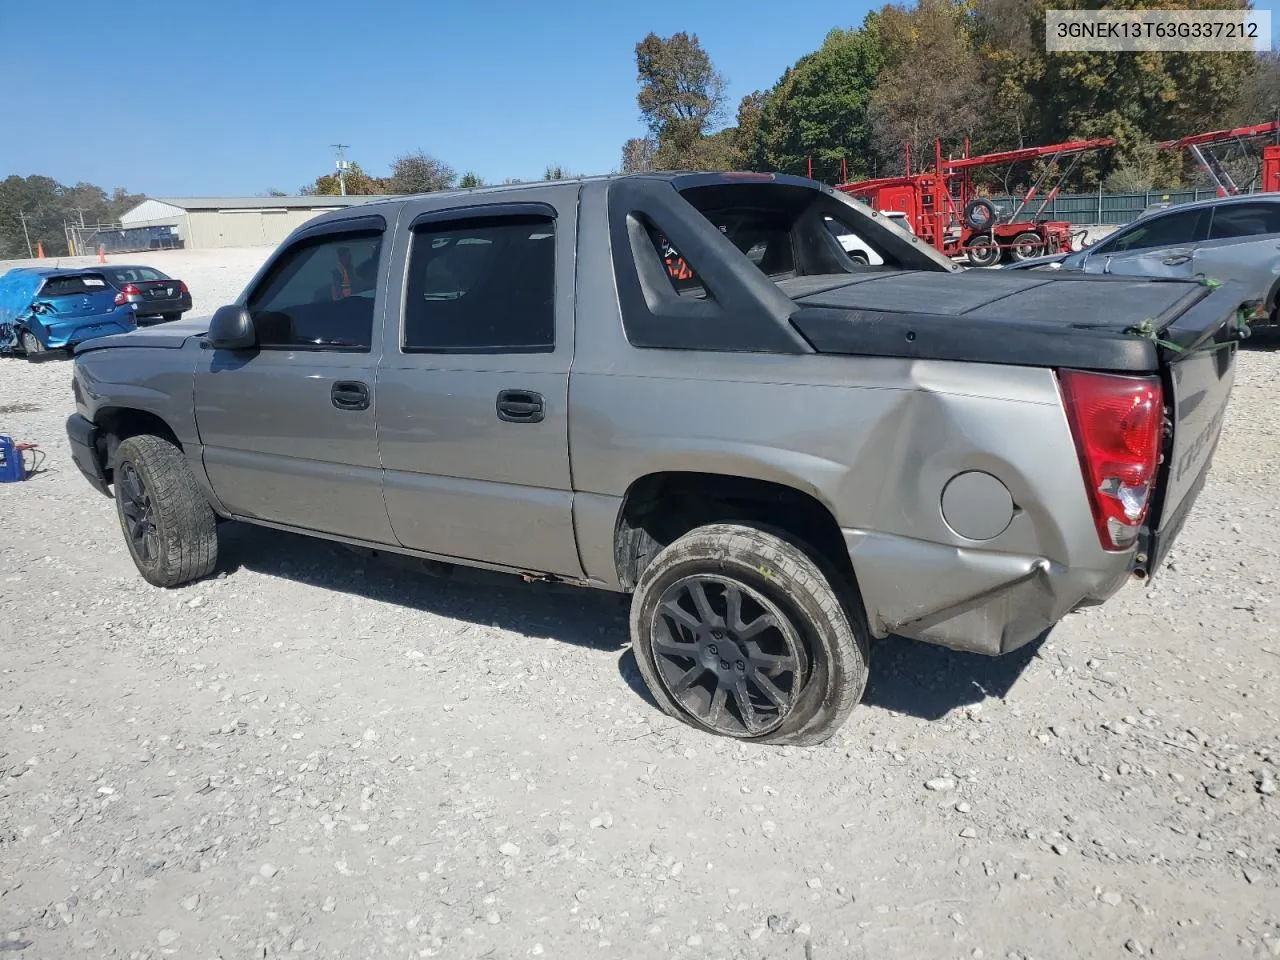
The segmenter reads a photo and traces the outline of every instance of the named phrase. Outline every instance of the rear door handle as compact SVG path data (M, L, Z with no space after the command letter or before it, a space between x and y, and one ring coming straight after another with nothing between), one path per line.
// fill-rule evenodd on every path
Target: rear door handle
M366 383L355 381L335 381L331 389L331 398L333 406L341 410L359 411L368 409L370 405L370 392Z
M498 418L506 422L519 423L536 423L544 420L545 410L544 400L541 394L525 390L510 389L500 391L497 397L496 407Z

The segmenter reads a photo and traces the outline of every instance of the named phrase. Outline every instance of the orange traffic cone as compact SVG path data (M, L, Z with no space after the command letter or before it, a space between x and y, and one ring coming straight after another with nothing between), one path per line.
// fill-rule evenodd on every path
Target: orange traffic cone
M103 264L107 263L105 256L105 246L100 244L98 252L98 263Z
M45 258L45 254L43 248L42 242L37 240L37 258L41 259Z

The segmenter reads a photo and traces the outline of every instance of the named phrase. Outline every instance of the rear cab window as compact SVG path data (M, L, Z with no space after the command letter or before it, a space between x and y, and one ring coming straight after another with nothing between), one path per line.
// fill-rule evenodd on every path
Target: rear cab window
M106 276L116 287L131 283L166 280L171 278L159 271L148 267L132 267L130 268L118 268L103 272Z
M101 294L108 291L108 283L101 273L87 273L85 274L58 276L48 278L40 289L39 296L46 299Z
M875 225L854 228L861 218L844 205L810 189L783 185L765 187L759 184L718 184L688 188L681 194L769 279L780 283L800 277L901 268L901 262L874 240ZM710 295L698 272L698 265L688 261L658 227L646 223L649 239L674 290L682 298L707 299ZM849 256L872 251L877 266L867 266L867 256Z

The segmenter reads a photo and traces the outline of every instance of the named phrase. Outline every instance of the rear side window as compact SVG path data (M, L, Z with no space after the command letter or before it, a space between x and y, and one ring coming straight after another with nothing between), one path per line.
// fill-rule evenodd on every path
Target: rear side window
M431 223L413 230L404 309L402 346L405 352L471 353L550 352L554 349L555 239L554 221L547 217L523 215L444 224Z
M382 243L382 233L330 235L299 243L286 252L250 295L247 305L254 322L260 345L265 348L326 349L367 351L371 348L377 275Z
M1280 233L1280 203L1240 203L1222 205L1214 210L1209 240L1244 238Z
M40 290L39 297L51 299L62 297L100 294L107 291L108 286L104 277L99 274L86 274L82 275L60 276L49 278Z

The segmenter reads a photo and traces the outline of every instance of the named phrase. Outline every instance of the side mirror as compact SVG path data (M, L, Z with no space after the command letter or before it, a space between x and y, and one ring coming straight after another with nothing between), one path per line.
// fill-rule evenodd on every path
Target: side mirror
M255 347L257 340L253 321L246 307L235 305L226 305L218 309L212 317L206 340L209 347L214 349L241 350Z
M29 309L32 314L40 315L48 312L48 304L38 301L37 301L32 303Z

